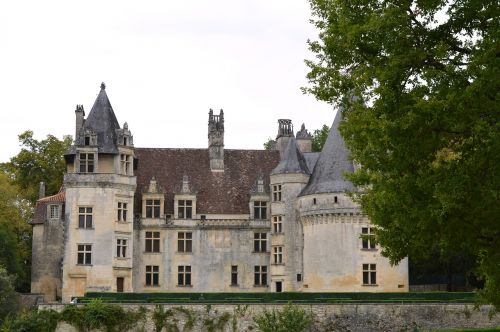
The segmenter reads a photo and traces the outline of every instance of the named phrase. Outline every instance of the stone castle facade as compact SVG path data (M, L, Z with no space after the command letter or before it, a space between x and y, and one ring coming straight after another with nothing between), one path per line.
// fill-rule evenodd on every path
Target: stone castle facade
M408 290L408 265L406 260L392 267L371 238L374 228L347 194L357 189L343 177L345 173L354 171L354 165L338 131L342 111L338 111L322 152L311 152L311 136L304 127L295 136L291 120L280 120L275 150L224 150L224 113L215 114L210 109L208 127L208 149L178 149L136 148L127 123L120 127L103 85L87 119L82 105L76 107L75 143L65 156L67 167L63 187L57 195L38 199L33 225L32 293L43 293L47 301L61 300L66 302L87 292L271 292L293 291L314 292L387 292Z

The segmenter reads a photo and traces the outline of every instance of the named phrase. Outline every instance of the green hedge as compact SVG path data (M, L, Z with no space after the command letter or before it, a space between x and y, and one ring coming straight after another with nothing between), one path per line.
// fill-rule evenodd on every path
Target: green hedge
M475 293L471 292L427 292L405 293L304 293L294 292L272 293L111 293L89 292L81 299L81 302L86 302L94 298L99 298L106 302L129 303L285 303L289 302L300 303L474 303L477 299Z

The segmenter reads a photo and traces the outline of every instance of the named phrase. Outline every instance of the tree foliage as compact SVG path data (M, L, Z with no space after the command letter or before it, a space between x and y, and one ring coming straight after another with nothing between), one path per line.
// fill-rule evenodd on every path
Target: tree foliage
M14 183L18 185L22 192L24 197L34 203L38 197L38 193L39 183L43 181L46 185L46 194L49 195L57 193L61 187L65 170L64 154L70 146L72 142L71 137L67 136L61 140L49 134L46 139L40 140L36 140L33 136L33 131L28 130L19 135L19 141L22 147L21 151L8 162L2 166L10 175Z
M19 310L20 306L20 300L19 295L15 292L13 282L13 276L9 275L7 271L4 267L0 265L0 326L7 316L14 314Z
M10 183L6 174L0 171L0 265L4 267L10 275L15 276L15 285L17 290L27 292L29 289L31 254L31 228L28 221L31 216L31 206L29 202L21 197L18 188Z
M344 107L344 120L341 131L353 156L362 166L350 179L366 189L358 196L364 210L379 227L378 239L383 247L383 253L394 263L409 255L418 259L437 259L432 254L438 252L440 259L445 260L463 251L469 252L478 259L478 273L485 279L484 299L500 306L500 172L499 79L500 75L499 26L500 8L495 0L468 0L456 1L434 0L407 1L345 0L310 0L315 24L320 31L319 40L308 42L317 59L308 62L310 87L303 89L321 99Z
M325 143L329 133L329 128L327 125L323 125L321 129L318 129L314 130L312 140L312 151L315 152L321 152L322 149Z

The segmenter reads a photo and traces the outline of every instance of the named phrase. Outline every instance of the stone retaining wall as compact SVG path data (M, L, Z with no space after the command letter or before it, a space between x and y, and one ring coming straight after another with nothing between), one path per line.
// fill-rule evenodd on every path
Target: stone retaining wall
M411 331L444 328L460 328L500 326L500 313L490 318L491 306L484 306L477 308L469 304L310 304L312 305L298 305L314 314L315 322L311 331ZM264 309L282 309L285 305L263 304L235 305L225 304L204 305L198 304L165 304L165 309L182 307L191 310L197 317L195 324L191 331L207 331L207 321L215 322L225 315L226 319L230 317L224 325L223 331L256 331L252 317ZM175 311L175 315L172 320L181 332L187 320L187 315L180 311ZM146 322L136 331L155 331L150 313ZM60 322L57 332L77 332L72 326ZM58 311L63 309L64 305L40 305L38 309L54 309ZM127 310L136 310L140 305L122 305ZM156 307L151 304L142 305L151 311Z

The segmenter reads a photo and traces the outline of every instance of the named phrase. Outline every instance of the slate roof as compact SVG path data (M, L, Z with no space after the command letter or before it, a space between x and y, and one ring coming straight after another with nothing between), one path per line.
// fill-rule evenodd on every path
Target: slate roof
M61 203L65 202L65 191L61 190L60 192L54 195L41 198L37 200L34 215L31 224L42 224L46 221L47 217L46 215L47 211L47 205L55 203ZM63 210L61 213L62 216L64 216L64 204L63 206Z
M310 178L309 182L299 195L302 196L323 193L354 191L355 187L351 182L344 179L344 173L354 171L354 167L353 163L349 158L350 153L346 146L344 141L338 129L340 123L342 119L342 110L338 109L327 139Z
M100 153L117 153L118 151L116 147L117 142L116 129L120 129L120 126L115 115L105 90L105 85L101 83L101 89L87 118L84 123L83 127L86 129L90 129L97 133L97 140Z
M250 191L259 175L263 175L265 188L269 187L269 175L272 169L276 167L280 160L279 152L266 150L240 150L224 149L224 172L212 172L210 169L208 149L171 149L149 148L135 148L135 154L139 161L137 169L135 173L137 177L137 190L135 198L135 211L140 215L142 208L141 199L142 193L147 191L150 179L154 176L158 184L165 192L165 214L174 214L173 207L174 190L181 184L184 175L188 175L191 185L197 193L197 214L249 214L249 205Z
M300 151L297 145L295 137L291 136L289 139L287 145L283 154L283 158L275 169L270 173L272 174L299 173L310 174L306 161L303 155Z

